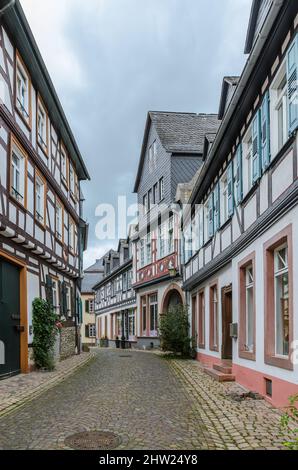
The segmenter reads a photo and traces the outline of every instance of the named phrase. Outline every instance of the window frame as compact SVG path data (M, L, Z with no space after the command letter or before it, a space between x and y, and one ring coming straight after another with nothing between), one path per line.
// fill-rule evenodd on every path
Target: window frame
M164 177L161 177L159 180L158 185L159 201L159 203L163 200L165 196L164 193Z
M210 351L219 352L219 295L218 282L216 281L209 286L209 347ZM215 318L214 303L215 305L214 298L214 292L216 292L216 298L217 296L216 305L217 305L216 312L216 320Z
M197 300L198 304L197 306L198 310L198 347L201 349L205 349L206 335L206 304L205 287L198 292L198 296Z
M70 252L74 255L75 255L75 223L71 216L69 214L69 221L68 238L68 247ZM71 234L70 227L73 227L73 246L71 246L70 242L71 236Z
M25 209L27 209L27 178L28 178L27 174L28 156L26 152L22 146L14 136L15 135L11 134L10 147L10 159L9 174L10 172L9 179L10 183L9 192L10 197L19 205ZM16 151L18 157L22 157L23 161L23 190L24 194L19 193L20 196L22 196L22 200L18 200L18 199L14 193L16 192L16 188L13 188L13 173L12 169L13 163L13 153L14 147L16 148L17 152Z
M15 81L14 85L15 89L15 108L18 114L26 126L31 130L32 126L32 101L31 78L27 68L18 50L16 50L15 63ZM18 105L17 86L18 68L22 76L27 80L28 92L27 90L28 96L28 109L25 109L22 104ZM22 107L27 115L27 119L24 115L21 108Z
M69 188L69 159L67 151L65 146L61 140L60 145L60 164L61 176L61 180L64 185L68 190ZM62 170L62 154L66 155L65 156L66 168L66 174L65 176Z
M36 140L38 145L47 157L49 156L49 119L47 109L40 94L38 92L37 96L36 111ZM39 114L40 110L43 112L45 120L45 135L46 139L44 142L43 136L41 137L39 133L38 124Z
M256 360L256 255L253 251L238 263L238 273L239 291L238 306L239 310L238 314L239 330L238 353L240 358L246 359L254 361ZM247 297L246 299L247 291L246 274L248 266L252 266L253 270L253 281L252 285L253 291L253 346L252 350L247 350L246 345L247 335L246 331L247 323Z
M289 137L288 131L289 127L288 106L288 92L287 69L287 59L286 56L279 66L273 79L269 89L270 103L270 134L271 156L271 160L274 160L287 141ZM285 121L283 121L283 131L285 131L284 141L280 146L279 139L279 120L278 111L276 108L282 103L285 108L283 111L283 118L285 118ZM277 87L280 82L285 78L286 82L280 97L278 97Z
M60 242L62 244L64 244L64 207L62 203L58 197L56 195L55 206L55 236L56 240ZM62 214L61 221L61 229L62 233L60 234L58 233L57 228L57 209L58 205L61 209L61 216ZM59 235L61 235L61 239L60 237Z
M47 198L47 184L46 180L43 176L38 170L39 169L35 168L34 183L34 215L36 222L43 228L47 227L46 226L46 218ZM36 206L37 196L36 190L37 188L37 180L41 181L42 182L43 190L43 216L42 220L38 219L41 214L38 214Z
M293 303L293 255L292 232L292 224L290 224L270 239L264 245L264 264L265 286L265 304L264 308L265 312L265 363L274 366L288 370L293 370L294 366L291 360L291 346L294 338ZM276 335L275 320L276 316L275 305L275 280L274 257L275 250L284 244L287 244L288 250L288 272L289 294L289 352L288 356L276 355Z

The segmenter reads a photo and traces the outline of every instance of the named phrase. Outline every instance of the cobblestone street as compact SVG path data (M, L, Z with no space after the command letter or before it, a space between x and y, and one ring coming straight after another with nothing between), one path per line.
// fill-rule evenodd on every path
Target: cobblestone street
M120 449L237 449L260 448L282 448L279 432L280 412L271 408L264 400L247 400L235 403L228 393L237 391L237 384L218 384L205 375L197 362L168 360L156 354L143 352L108 350L97 350L94 358L59 384L7 415L0 418L0 449L64 449L64 439L73 433L88 430L103 430L115 432L121 439Z

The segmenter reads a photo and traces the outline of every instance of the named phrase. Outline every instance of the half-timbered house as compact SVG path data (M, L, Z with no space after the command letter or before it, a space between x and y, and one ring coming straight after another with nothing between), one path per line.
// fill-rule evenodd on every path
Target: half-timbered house
M108 339L111 346L115 345L115 339L124 339L134 345L136 341L136 297L134 289L132 288L133 280L131 242L129 237L119 241L117 250L110 250L103 258L104 274L103 279L94 286L95 294L96 331L98 342L102 339Z
M185 303L185 297L181 288L182 284L181 267L181 253L179 239L180 206L175 203L178 184L189 182L200 168L203 162L203 147L205 134L212 134L218 130L218 122L217 115L167 112L148 112L140 158L134 190L137 194L139 209L139 214L137 230L133 235L134 287L137 293L138 316L136 333L140 347L152 347L159 344L158 329L160 313L164 312L172 305Z
M197 357L206 367L206 372L219 380L235 379L248 388L262 394L275 405L286 405L288 396L298 392L297 340L298 336L298 293L296 288L298 269L298 220L297 139L298 113L297 90L298 56L298 1L263 0L253 2L245 49L248 59L240 79L224 80L220 111L221 125L207 152L205 162L191 196L191 218L184 229L185 247L184 289L188 291L188 303L191 307L193 332L197 340Z
M81 216L82 204L80 193L80 181L90 178L60 103L19 1L1 2L0 19L0 352L0 376L29 371L28 351L33 341L32 316L32 301L37 297L49 299L64 324L56 350L62 358L75 352L78 308L82 252L86 244L86 226Z

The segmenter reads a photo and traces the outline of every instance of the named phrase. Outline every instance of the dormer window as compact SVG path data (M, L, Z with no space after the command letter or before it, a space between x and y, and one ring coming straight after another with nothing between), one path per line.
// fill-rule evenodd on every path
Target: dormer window
M42 102L40 97L38 97L37 110L37 140L39 145L44 152L47 153L48 149L48 118L46 110Z
M29 126L31 125L30 106L30 102L31 94L30 90L31 84L29 75L25 66L22 61L20 57L17 52L16 65L16 104L15 102L16 108L23 119Z

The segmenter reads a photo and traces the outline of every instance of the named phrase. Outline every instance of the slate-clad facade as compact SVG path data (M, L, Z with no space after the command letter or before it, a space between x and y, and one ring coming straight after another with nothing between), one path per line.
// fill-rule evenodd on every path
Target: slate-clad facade
M221 103L222 122L205 159L204 165L194 187L190 200L192 208L185 229L185 250L184 287L191 307L192 333L197 339L197 357L205 366L207 372L221 380L232 378L252 390L259 392L275 405L282 406L287 403L288 396L298 392L298 373L296 355L298 332L298 299L295 284L298 270L297 143L298 110L297 97L298 39L298 6L296 1L253 1L245 52L249 54L248 60L228 105Z
M202 166L204 137L205 133L216 133L219 124L217 116L191 113L148 112L142 148L134 190L137 195L140 208L137 229L132 233L133 249L134 288L137 294L137 309L136 334L139 347L153 347L159 344L159 315L172 305L185 303L185 298L181 288L181 255L179 239L179 215L180 207L175 204L176 191L179 184L188 182Z
M30 355L34 332L32 326L32 301L37 297L49 299L63 324L55 352L61 357L66 357L79 349L78 322L83 251L86 247L87 227L82 218L82 198L79 181L90 178L86 168L22 9L18 0L9 4L0 17L0 377L28 371L31 365Z

